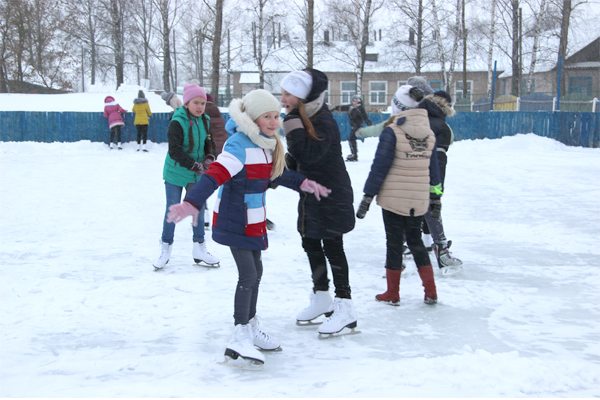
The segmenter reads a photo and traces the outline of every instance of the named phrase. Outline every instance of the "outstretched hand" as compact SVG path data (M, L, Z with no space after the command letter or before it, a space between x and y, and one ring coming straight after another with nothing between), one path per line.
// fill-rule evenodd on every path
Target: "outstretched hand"
M182 202L184 203L174 204L169 207L169 211L167 214L167 222L172 222L177 223L189 216L192 216L193 220L192 219L193 226L198 226L198 220L199 210L191 204L187 202Z
M314 181L307 179L305 179L300 186L300 190L309 193L313 193L319 202L322 197L327 197L331 193L331 189L329 189L321 185Z

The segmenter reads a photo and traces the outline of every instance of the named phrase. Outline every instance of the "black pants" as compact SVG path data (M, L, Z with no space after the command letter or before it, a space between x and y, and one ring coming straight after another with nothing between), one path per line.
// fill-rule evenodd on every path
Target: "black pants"
M327 266L326 257L329 262L332 272L335 289L335 295L339 298L351 299L351 289L349 283L349 269L343 246L343 241L342 236L331 239L317 239L302 237L302 245L308 257L312 273L313 287L313 291L327 291L329 288L329 280L327 276Z
M146 144L147 138L148 125L136 125L137 131L137 144L140 144L142 139L143 140L143 144Z
M349 144L351 152L352 155L357 156L358 152L357 146L357 142L356 131L361 127L356 127L352 126L351 129L350 135L348 139Z
M231 247L231 251L238 269L238 281L234 299L234 321L235 325L241 324L246 325L256 314L256 307L261 277L263 272L263 268L260 250L250 250Z
M116 125L118 126L113 126L111 129L110 139L110 143L114 142L115 134L117 139L118 140L114 143L121 143L121 125Z
M383 209L383 218L386 234L386 268L393 270L400 270L402 267L402 247L405 236L407 245L412 253L417 267L427 266L431 264L427 251L421 238L421 225L423 220L423 216L415 217L403 216Z

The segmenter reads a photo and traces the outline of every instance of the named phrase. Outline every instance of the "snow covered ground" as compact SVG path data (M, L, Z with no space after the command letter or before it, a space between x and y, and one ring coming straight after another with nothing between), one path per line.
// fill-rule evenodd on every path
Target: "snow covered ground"
M453 254L464 261L465 272L446 279L436 272L439 305L424 305L423 290L412 259L401 282L401 307L392 307L375 302L373 297L384 290L385 241L380 207L375 205L344 239L350 263L350 278L360 334L318 341L316 327L297 327L293 316L307 304L311 286L309 268L296 228L297 193L282 187L268 192L269 217L278 227L269 233L270 248L262 254L265 268L258 305L263 328L282 341L283 352L266 354L265 368L259 372L234 369L218 364L233 331L233 298L238 273L229 250L208 240L209 251L221 258L221 269L208 269L192 265L191 223L178 224L172 258L165 271L155 272L151 262L158 254L165 200L162 171L167 145L150 144L148 153L137 153L135 143L125 143L123 151L109 151L105 144L85 142L51 144L0 142L0 397L587 397L600 396L600 237L600 149L574 148L531 134L492 140L462 141L451 146L443 208L447 236L453 241ZM359 143L360 162L347 164L358 205L377 142L376 138Z

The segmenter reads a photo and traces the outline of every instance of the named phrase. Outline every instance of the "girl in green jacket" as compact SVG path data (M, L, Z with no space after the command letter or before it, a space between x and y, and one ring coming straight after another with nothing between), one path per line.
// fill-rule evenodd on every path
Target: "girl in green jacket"
M163 172L163 178L165 182L166 200L166 209L163 224L163 230L161 240L161 254L153 265L158 270L162 269L169 261L174 239L175 223L167 222L166 216L171 205L180 203L183 189L188 193L215 158L213 152L214 144L209 132L209 117L204 114L207 98L204 88L191 84L186 84L183 93L183 106L175 110L169 126L168 135L168 152L166 156ZM209 267L219 267L219 260L207 251L205 239L204 224L204 209L199 212L198 225L193 227L193 257L195 262L201 265Z

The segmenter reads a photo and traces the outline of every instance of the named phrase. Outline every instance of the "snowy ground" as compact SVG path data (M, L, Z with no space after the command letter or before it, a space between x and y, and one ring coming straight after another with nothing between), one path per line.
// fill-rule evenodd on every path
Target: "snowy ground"
M263 255L265 269L258 306L264 329L281 340L284 351L268 355L262 372L236 370L218 364L233 330L233 297L237 273L230 251L208 239L209 251L221 258L221 269L206 269L192 264L190 223L178 225L172 258L165 271L155 272L150 262L157 256L165 200L162 171L167 144L149 145L150 153L136 153L134 143L126 143L123 151L108 151L106 145L95 143L0 143L0 397L587 397L600 396L600 190L596 182L600 174L600 149L574 148L529 134L495 140L462 141L452 145L443 206L447 236L454 241L453 252L466 263L464 273L447 279L436 273L439 305L423 305L423 290L412 260L401 282L402 306L392 307L375 302L373 296L385 290L384 270L385 242L380 208L376 204L345 238L353 297L362 334L318 341L316 327L297 327L293 316L307 304L310 284L309 267L295 227L297 194L283 187L268 192L269 217L278 227L269 233L270 247ZM377 140L369 139L359 144L360 162L347 164L358 205Z

